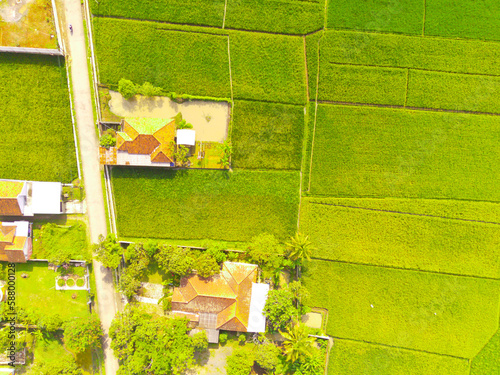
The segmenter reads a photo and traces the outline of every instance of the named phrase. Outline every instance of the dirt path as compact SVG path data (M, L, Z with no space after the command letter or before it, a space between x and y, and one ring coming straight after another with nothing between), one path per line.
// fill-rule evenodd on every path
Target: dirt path
M98 156L98 143L93 116L84 32L81 4L79 0L64 0L66 22L73 25L73 35L69 35L67 47L67 52L70 56L69 60L72 68L71 78L73 86L74 101L78 131L78 135L82 162L91 239L95 244L100 234L106 235L107 231L100 171ZM105 359L106 375L115 375L118 369L118 363L109 345L108 330L116 312L116 303L111 272L103 267L100 263L94 261L94 270L96 283L98 306L98 311L105 333L103 344ZM67 30L69 25L65 25L63 32Z

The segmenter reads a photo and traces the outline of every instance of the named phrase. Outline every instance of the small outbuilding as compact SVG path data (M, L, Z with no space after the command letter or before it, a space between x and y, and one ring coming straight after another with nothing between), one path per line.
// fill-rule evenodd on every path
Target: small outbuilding
M191 129L178 129L177 132L176 136L177 140L176 141L177 145L195 146L196 143L195 138L195 130Z

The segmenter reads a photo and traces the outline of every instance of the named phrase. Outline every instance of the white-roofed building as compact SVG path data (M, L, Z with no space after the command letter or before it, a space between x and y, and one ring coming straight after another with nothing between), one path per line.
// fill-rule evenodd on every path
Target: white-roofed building
M62 184L58 182L32 182L32 214L58 214L62 213L61 206Z
M178 145L195 146L196 143L195 138L195 130L191 129L178 129L176 135L176 142Z
M266 324L266 319L263 313L264 308L267 300L267 296L269 291L269 284L257 283L252 283L252 288L250 305L248 323L247 332L265 332Z

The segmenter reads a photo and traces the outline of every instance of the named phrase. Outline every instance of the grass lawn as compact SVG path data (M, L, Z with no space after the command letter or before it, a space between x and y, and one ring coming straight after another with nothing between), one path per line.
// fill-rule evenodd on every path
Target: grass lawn
M159 267L157 262L155 261L154 261L149 264L145 273L141 281L150 283L161 284L166 281L171 281L172 277L167 274L162 270Z
M62 253L69 254L71 260L90 260L91 256L90 249L87 238L87 229L85 223L79 220L68 220L65 225L59 225L48 223L41 223L35 224L33 232L33 250L32 259L47 259L52 258L58 254Z
M117 213L118 232L120 236L131 237L177 239L211 239L233 241L249 241L253 236L265 232L271 233L283 240L295 232L297 218L299 178L298 172L271 172L236 170L232 172L212 170L191 170L175 171L163 169L129 168L113 167L112 177Z
M310 239L317 248L314 256L320 258L358 263L379 265L491 278L500 278L500 224L488 224L434 217L417 216L409 213L400 213L360 208L354 208L338 206L338 200L334 199L330 202L323 198L321 203L303 198L301 212L301 231L310 235ZM392 211L397 211L398 207L394 206Z
M252 101L236 101L233 110L232 145L233 145L232 166L236 168L261 169L300 169L302 153L302 140L304 128L304 107Z
M58 314L64 321L76 317L83 317L89 314L87 303L88 299L87 295L87 291L60 291L55 289L55 278L57 273L48 269L46 262L28 262L30 263L16 265L16 305L19 307L32 309L40 314L53 315ZM28 274L28 278L21 278L22 273ZM77 295L74 300L71 295Z
M129 0L125 1L115 0L101 0L98 2L90 2L92 13L97 15L148 20L153 20L164 21L174 23L214 26L221 27L223 22L224 12L224 0Z
M311 295L310 306L328 308L327 333L334 337L358 340L466 358L472 358L483 348L498 329L500 300L500 281L468 277L460 277L424 272L392 269L316 260L308 265L304 272L303 280Z
M6 53L0 53L0 87L0 96L2 100L0 107L0 130L2 137L0 151L0 178L70 182L78 176L68 90L63 59L57 57Z
M318 109L311 177L311 193L318 195L331 195L343 197L388 197L456 199L491 201L500 201L498 170L500 159L495 157L500 134L500 118L494 116L414 111L399 109L320 105Z
M469 375L469 364L467 359L456 358L421 352L395 348L347 340L335 339L333 347L330 352L328 375L378 374L382 375L420 375L424 374L441 375Z
M426 18L425 35L436 35L446 37L457 37L479 39L485 39L500 40L500 34L498 31L500 27L500 6L497 0L484 0L479 2L472 0L462 0L458 1L450 0L434 0L426 3Z
M157 23L149 22L95 17L94 22L95 47L99 67L100 83L116 88L120 79L125 78L130 80L137 84L142 84L146 81L171 92L226 98L230 97L229 64L227 42L227 36L162 29Z
M425 3L419 0L404 0L396 2L390 1L364 0L336 0L338 1L328 1L327 22L327 28L340 28L360 30L389 32L411 34L421 34L423 26L424 8Z
M304 104L306 100L306 83L303 39L299 37L271 34L236 32L230 32L230 49L232 76L234 95L235 99L246 99L295 104Z
M305 34L322 28L324 23L324 0L310 0L304 1L282 0L273 1L261 0L227 0L227 7L225 27L236 29L262 31L286 34Z

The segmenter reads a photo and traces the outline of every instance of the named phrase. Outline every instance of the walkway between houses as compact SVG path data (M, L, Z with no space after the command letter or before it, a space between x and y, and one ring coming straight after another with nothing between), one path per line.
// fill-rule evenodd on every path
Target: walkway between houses
M72 82L80 151L82 161L83 175L86 192L87 209L90 225L91 242L96 243L100 234L106 235L107 230L98 154L98 141L95 128L87 63L87 58L81 4L80 0L64 0L65 15L67 24L65 27L67 31L70 23L73 28L73 35L69 34L69 42L66 47L71 60L71 78ZM105 359L106 375L115 375L118 369L118 363L110 347L108 333L111 322L116 312L116 304L112 273L99 263L94 261L94 270L96 283L98 306L98 311L105 333L105 338L103 343Z

